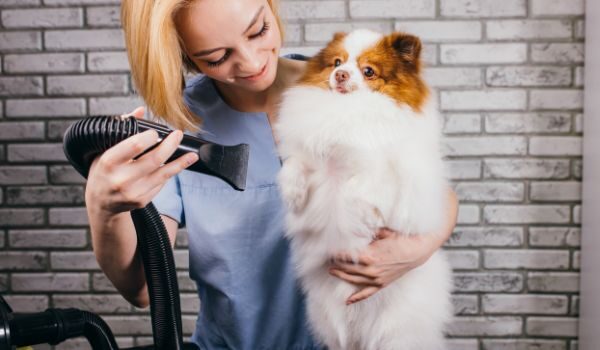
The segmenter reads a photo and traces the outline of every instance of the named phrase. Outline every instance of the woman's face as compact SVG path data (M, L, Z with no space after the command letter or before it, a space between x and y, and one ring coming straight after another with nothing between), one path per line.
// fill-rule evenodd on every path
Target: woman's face
M181 10L176 17L176 24L178 32L183 42L184 50L190 59L194 62L201 72L214 79L225 83L232 84L251 91L262 91L269 87L275 79L277 64L281 42L280 32L273 13L266 0L197 0L189 7Z

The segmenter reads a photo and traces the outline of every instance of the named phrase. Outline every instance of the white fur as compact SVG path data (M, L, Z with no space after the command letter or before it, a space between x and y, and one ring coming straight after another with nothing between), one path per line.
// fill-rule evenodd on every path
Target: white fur
M442 251L438 251L424 264L410 271L366 300L347 306L345 300L356 291L357 287L328 274L329 259L338 252L350 252L356 255L370 243L377 228L384 226L402 233L415 235L439 233L445 218L447 185L439 144L438 114L433 103L428 103L420 115L408 107L400 107L388 96L365 89L343 94L314 87L298 86L286 91L280 107L278 122L273 127L279 139L279 151L284 163L278 178L283 197L289 207L286 219L287 237L291 239L292 252L303 289L307 295L307 306L311 329L317 338L333 350L436 350L444 348L444 326L452 314L450 299L451 271Z

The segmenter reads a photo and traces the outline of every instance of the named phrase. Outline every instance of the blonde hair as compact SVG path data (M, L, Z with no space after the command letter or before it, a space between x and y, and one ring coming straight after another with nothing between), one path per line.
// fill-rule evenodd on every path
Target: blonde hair
M195 64L188 58L183 49L181 40L176 30L175 17L178 11L197 0L123 0L121 7L121 19L132 77L138 93L143 99L152 114L158 116L173 127L179 129L197 131L203 119L194 113L185 105L183 97L183 90L185 86L184 73L189 72L199 72ZM282 22L278 14L278 0L266 0L275 16L277 24L280 29L282 42L284 37Z

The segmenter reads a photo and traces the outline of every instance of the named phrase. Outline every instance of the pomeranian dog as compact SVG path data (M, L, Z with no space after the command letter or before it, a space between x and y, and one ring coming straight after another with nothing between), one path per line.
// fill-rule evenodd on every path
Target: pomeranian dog
M439 143L439 116L428 88L421 75L421 42L416 36L397 32L386 35L361 28L349 33L336 33L332 41L308 62L304 74L295 85L284 92L274 130L283 164L278 177L281 194L288 207L286 218L286 235L291 241L292 254L306 299L309 322L315 337L332 350L438 350L444 348L444 328L453 313L450 300L451 271L442 251L435 252L424 264L411 270L367 299L346 306L346 300L361 287L332 276L328 271L332 257L339 253L349 254L355 260L375 238L378 229L385 227L404 235L440 234L446 217L448 188Z

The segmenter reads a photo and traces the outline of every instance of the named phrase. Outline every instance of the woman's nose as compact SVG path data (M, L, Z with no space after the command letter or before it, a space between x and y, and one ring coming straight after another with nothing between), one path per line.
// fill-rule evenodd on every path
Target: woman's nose
M239 59L237 63L238 69L241 76L248 76L258 74L262 68L262 65L266 62L262 62L259 55L250 47L246 47L239 49Z

